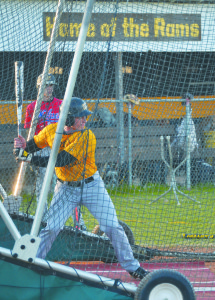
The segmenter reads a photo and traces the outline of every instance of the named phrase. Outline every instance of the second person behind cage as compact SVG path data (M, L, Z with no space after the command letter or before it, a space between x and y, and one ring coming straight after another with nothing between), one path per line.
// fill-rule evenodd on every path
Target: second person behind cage
M96 139L94 133L89 129L85 128L86 121L86 117L91 114L87 107L86 103L80 98L72 98L69 109L55 166L55 170L58 178L53 197L48 214L47 225L40 233L41 242L38 251L37 256L44 259L51 248L54 241L66 222L70 215L78 205L84 205L99 222L101 230L108 236L114 248L118 260L121 265L132 277L141 279L147 275L149 272L141 268L139 262L134 258L132 250L124 230L118 221L115 208L102 179L97 170L95 159ZM17 160L22 160L38 166L47 166L49 157L42 157L34 156L29 153L35 153L38 149L43 148L48 145L52 148L57 124L51 124L46 127L36 136L26 143L24 138L20 136L14 140L14 150Z
M48 74L48 75L41 105L36 127L35 134L36 136L43 129L48 125L58 122L59 118L60 107L62 100L55 98L53 95L56 82L55 76L52 74ZM36 199L38 203L41 190L45 175L46 170L47 169L43 167L39 167L37 176L36 181ZM29 129L30 128L37 100L36 100L27 106L25 118L24 129ZM39 150L37 154L42 157L49 156L51 151L50 147L46 147ZM38 91L42 83L42 74L40 74L37 79L36 86ZM57 181L54 174L53 180ZM45 212L47 211L47 205L46 203Z

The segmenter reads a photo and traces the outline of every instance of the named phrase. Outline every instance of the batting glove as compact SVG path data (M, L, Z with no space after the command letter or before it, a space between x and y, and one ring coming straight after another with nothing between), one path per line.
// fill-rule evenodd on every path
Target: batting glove
M21 148L17 148L13 150L13 153L17 162L20 161L22 161L31 162L32 156L34 155L30 154L23 149Z

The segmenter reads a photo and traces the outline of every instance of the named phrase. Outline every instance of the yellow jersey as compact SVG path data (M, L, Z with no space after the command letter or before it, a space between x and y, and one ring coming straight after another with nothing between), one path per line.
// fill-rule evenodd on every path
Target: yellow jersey
M79 181L87 178L92 176L97 171L97 167L95 163L95 159L96 139L94 133L88 129L83 130L75 132L71 134L63 134L62 137L60 146L59 153L64 150L73 156L78 160L73 163L62 167L55 167L55 171L58 178L64 181ZM51 124L45 127L39 134L34 136L34 141L39 148L44 148L48 146L52 148L57 127L57 123Z

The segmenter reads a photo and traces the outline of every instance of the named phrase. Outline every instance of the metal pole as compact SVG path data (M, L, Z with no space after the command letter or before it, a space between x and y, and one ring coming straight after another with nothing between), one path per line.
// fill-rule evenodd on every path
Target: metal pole
M186 101L186 153L187 159L186 164L187 184L187 188L189 191L191 187L190 170L190 130L191 118L191 114L190 99L187 98Z
M33 137L35 133L36 127L38 121L38 117L40 110L43 98L45 88L46 84L46 79L48 75L49 69L51 64L51 60L53 55L55 43L56 42L57 34L60 22L60 19L65 1L66 0L59 0L59 1L55 17L55 21L54 23L52 32L49 46L43 71L42 79L42 83L40 87L38 92L37 99L31 124L28 134L27 140L29 140ZM19 195L21 191L24 179L24 175L26 170L27 164L27 163L22 162L20 168L16 186L14 193L15 196Z
M128 102L128 160L129 176L129 186L133 185L132 184L132 136L131 119L131 106L132 106L131 102Z
M15 241L20 239L21 237L21 236L18 230L13 221L9 215L6 209L1 201L0 202L0 215L6 226L15 240Z
M59 149L61 140L62 138L63 130L68 112L70 103L72 96L75 84L82 55L87 34L89 24L91 16L94 3L95 0L88 0L86 5L85 12L83 17L82 24L76 47L75 53L72 64L66 90L63 101L62 108L62 112L60 116L57 128L53 145L43 184L40 196L39 201L31 231L31 235L37 236L39 231L40 224L42 219L44 208L48 194L49 188L51 182L55 164Z
M130 293L135 294L137 288L136 285L134 285L129 283L125 283L117 284L116 286L116 280L105 277L80 270L63 265L53 262L44 260L39 258L35 258L34 263L34 265L39 266L45 269L49 269L50 270L63 273L77 278L80 280L88 280L92 282L94 282L98 284L102 284L104 286L115 287L121 291ZM5 256L11 258L12 258L11 251L2 247L0 247L0 253ZM29 264L30 266L33 264Z
M120 52L116 54L115 67L115 71L116 75L115 79L116 91L116 99L121 99L121 100L116 106L117 127L117 133L119 144L119 165L123 164L124 160L124 124L123 105L123 83L122 64L122 52L121 54Z
M7 198L7 196L8 196L6 192L0 183L0 195L1 195L3 199Z
M176 184L175 175L176 171L187 161L187 155L185 158L174 170L173 167L173 161L171 148L170 141L170 136L167 136L166 138L168 143L169 155L170 159L170 163L167 162L164 156L164 140L163 136L160 137L161 141L161 155L162 159L169 169L169 170L171 177L171 181L170 188L165 192L154 200L149 203L150 204L151 204L159 200L159 199L163 197L171 191L172 188L176 198L177 204L180 205L179 198L178 200L177 192L189 199L195 202L200 203L200 202L196 200L182 192L178 189Z

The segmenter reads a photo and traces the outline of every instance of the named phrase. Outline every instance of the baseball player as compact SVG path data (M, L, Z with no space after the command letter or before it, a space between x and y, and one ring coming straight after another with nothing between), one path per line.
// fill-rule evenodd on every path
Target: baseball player
M46 86L44 92L43 99L40 110L36 127L35 135L39 134L40 131L48 125L54 123L58 122L59 116L59 111L62 100L56 99L58 98L53 97L54 87L56 83L54 75L48 74L46 82ZM36 181L36 198L38 203L39 199L40 193L45 176L46 168L42 167L38 167L38 175ZM25 118L24 128L30 128L33 115L36 104L36 101L33 102L27 106ZM51 151L50 147L46 147L39 150L38 155L42 156L49 156ZM42 83L42 74L38 76L36 86L38 90ZM47 211L47 205L46 203L45 212Z
M91 213L99 222L101 230L108 236L113 246L119 262L124 269L128 271L131 276L135 278L141 279L146 276L149 272L140 267L139 262L135 259L127 237L123 229L119 224L115 209L112 201L98 172L95 162L95 156L96 140L95 136L91 130L85 128L86 118L92 113L88 109L86 104L82 99L73 97L71 101L57 158L55 166L55 171L58 178L53 197L48 214L47 225L40 233L41 242L37 254L39 258L45 258L58 234L64 225L74 208L80 204L86 206ZM36 136L31 140L26 143L25 139L20 136L14 139L14 151L17 160L26 161L34 165L45 167L48 163L49 157L32 156L38 149L50 146L52 149L55 133L57 128L57 124L51 124L46 127Z

